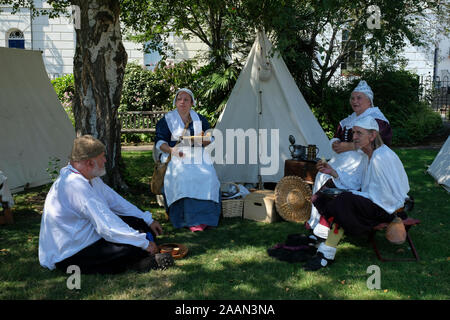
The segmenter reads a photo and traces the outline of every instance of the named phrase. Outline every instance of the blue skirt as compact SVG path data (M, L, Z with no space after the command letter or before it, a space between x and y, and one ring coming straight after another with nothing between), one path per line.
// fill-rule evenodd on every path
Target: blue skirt
M189 227L204 224L215 227L218 225L221 212L221 202L217 203L210 200L202 200L190 198L183 198L174 202L167 210L171 222L175 228Z

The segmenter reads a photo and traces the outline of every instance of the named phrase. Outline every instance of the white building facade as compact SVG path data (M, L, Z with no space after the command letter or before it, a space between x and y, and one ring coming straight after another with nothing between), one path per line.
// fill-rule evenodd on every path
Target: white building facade
M32 17L29 9L23 8L17 14L11 14L13 8L5 6L0 8L0 46L19 48L30 50L38 50L42 52L44 62L50 80L68 74L73 73L73 58L75 53L76 37L75 30L72 18L63 16L51 19L47 16ZM191 59L196 57L201 53L209 49L197 37L189 41L185 41L177 37L171 36L169 40L177 51L177 53L170 62L179 62L185 59ZM161 58L158 53L145 54L142 45L131 41L124 40L123 43L128 55L128 62L134 62L152 69ZM37 0L33 2L37 9L49 9L52 7L45 1Z
M73 59L75 52L76 40L76 36L72 18L63 16L51 19L47 16L32 17L29 9L23 8L17 14L11 14L13 8L7 7L0 7L0 46L5 47L10 47L41 51L49 78L53 79L68 74L73 73ZM140 64L144 64L144 53L142 49L142 45L127 41L123 41L128 55L128 61L134 61ZM52 8L44 1L34 1L36 9L47 9Z

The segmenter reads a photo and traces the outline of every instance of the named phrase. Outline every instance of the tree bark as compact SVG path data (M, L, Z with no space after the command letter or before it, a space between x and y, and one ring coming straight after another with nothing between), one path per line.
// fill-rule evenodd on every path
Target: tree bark
M126 188L120 174L119 165L121 161L120 125L118 117L118 112L127 58L127 54L122 42L122 37L120 27L120 5L118 0L73 0L72 3L80 7L80 28L76 30L76 49L74 59L75 96L73 108L75 120L75 129L78 136L86 134L90 134L102 141L106 147L106 168L107 174L102 178L111 188L119 189Z

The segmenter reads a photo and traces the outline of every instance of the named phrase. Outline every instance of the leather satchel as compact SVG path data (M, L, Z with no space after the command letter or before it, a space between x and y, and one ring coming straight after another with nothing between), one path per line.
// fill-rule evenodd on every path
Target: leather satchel
M167 162L163 163L159 160L155 163L153 174L151 180L151 190L155 195L159 195L162 194L162 190L164 182L164 178L166 170L171 158L170 154Z
M150 186L151 188L151 192L155 194L156 195L161 195L164 183L164 179L167 168L168 165L171 159L171 154L169 154L168 160L164 163L162 163L159 158L155 164ZM188 122L185 127L182 135L183 137L191 121L188 121ZM178 140L177 145L181 142L179 141Z

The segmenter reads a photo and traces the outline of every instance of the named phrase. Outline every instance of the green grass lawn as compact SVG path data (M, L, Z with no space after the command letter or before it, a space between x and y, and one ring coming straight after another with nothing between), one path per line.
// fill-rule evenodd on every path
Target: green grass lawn
M131 272L115 276L81 275L81 290L68 290L66 283L70 275L59 271L50 271L40 266L38 260L38 245L40 221L44 199L49 185L15 195L16 205L14 209L15 225L0 226L0 299L214 299L284 299L450 299L450 250L448 244L450 233L450 195L426 173L427 166L431 164L438 151L432 150L395 149L404 164L410 180L411 192L416 201L414 210L410 215L423 221L420 225L412 228L410 232L421 259L420 262L379 262L366 238L345 237L339 246L335 263L328 268L317 272L302 271L301 264L292 264L279 261L267 255L266 250L279 242L283 242L290 233L306 233L303 224L287 222L267 224L234 218L222 219L218 228L200 233L173 229L149 191L149 182L152 172L151 152L123 152L126 181L130 188L125 197L143 209L152 211L163 226L165 234L159 238L159 242L181 242L189 248L189 253L184 259L176 260L176 266L168 270L139 274ZM383 234L378 234L377 239L383 254L390 256L407 257L412 255L406 244L398 246L388 243ZM366 282L370 275L366 269L372 265L380 266L381 273L381 289L368 290Z

